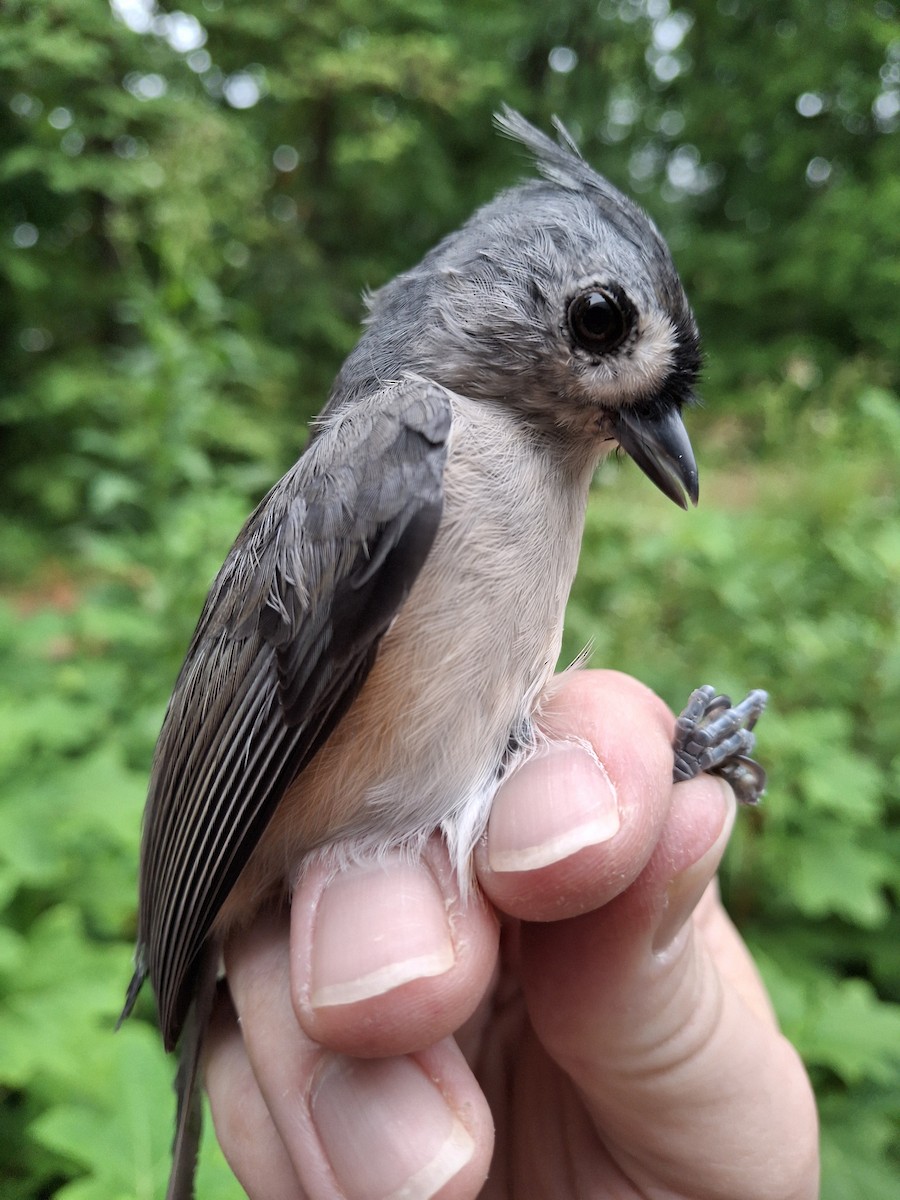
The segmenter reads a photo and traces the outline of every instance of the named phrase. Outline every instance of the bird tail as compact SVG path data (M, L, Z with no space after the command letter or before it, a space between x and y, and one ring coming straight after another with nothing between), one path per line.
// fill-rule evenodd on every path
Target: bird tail
M180 1041L179 1064L174 1084L177 1100L175 1131L172 1148L172 1164L165 1200L194 1200L194 1184L202 1127L202 1078L201 1065L204 1037L211 1013L215 996L218 965L218 955L208 947L198 972L196 992L187 1016Z

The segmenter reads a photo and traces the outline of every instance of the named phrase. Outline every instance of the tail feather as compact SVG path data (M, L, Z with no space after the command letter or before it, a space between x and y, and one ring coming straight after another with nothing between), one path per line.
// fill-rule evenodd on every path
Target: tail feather
M176 1123L172 1149L172 1165L165 1200L193 1200L195 1176L202 1129L202 1078L201 1065L204 1037L215 997L218 955L208 948L198 971L196 991L182 1033L179 1052L179 1065L174 1084L177 1097Z

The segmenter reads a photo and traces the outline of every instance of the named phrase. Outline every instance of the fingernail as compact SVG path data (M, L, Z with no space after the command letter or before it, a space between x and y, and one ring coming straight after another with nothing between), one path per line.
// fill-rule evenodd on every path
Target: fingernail
M492 870L499 872L520 872L538 869L565 859L587 846L601 844L614 836L621 825L615 788L602 765L587 749L578 746L561 746L551 748L524 763L502 787L495 798L488 829L488 861Z
M699 859L673 877L666 890L665 908L653 938L652 951L659 954L670 946L689 918L715 873L727 846L734 824L737 806L733 790L723 781L719 780L719 793L721 797L722 819L721 829L715 840Z
M310 1002L313 1008L352 1003L385 993L412 980L444 974L456 960L443 896L431 873L424 866L404 861L399 854L375 865L349 867L331 880L320 897L313 941Z
M363 1060L334 1055L327 1060L312 1095L311 1112L324 1151L346 1200L429 1200L471 1160L475 1147L474 1140L447 1104L441 1092L415 1062L407 1058Z

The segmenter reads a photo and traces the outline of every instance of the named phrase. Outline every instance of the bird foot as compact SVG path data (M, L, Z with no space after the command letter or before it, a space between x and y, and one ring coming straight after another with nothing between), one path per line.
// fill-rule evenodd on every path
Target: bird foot
M713 687L706 685L694 691L677 721L674 743L675 762L673 777L675 782L689 780L704 771L720 775L731 785L740 804L756 804L766 787L766 774L763 768L750 757L756 741L752 731L768 700L767 692L755 690L734 707L729 696L717 694Z

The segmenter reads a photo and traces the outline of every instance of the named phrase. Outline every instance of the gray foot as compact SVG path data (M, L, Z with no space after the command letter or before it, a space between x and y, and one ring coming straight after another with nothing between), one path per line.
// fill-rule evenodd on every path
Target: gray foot
M677 721L674 743L675 763L673 778L675 782L685 781L704 771L720 775L730 784L741 804L757 804L765 788L766 772L750 756L756 742L752 731L767 702L767 692L754 690L739 705L733 706L729 697L717 693L713 687L706 685L694 691Z

